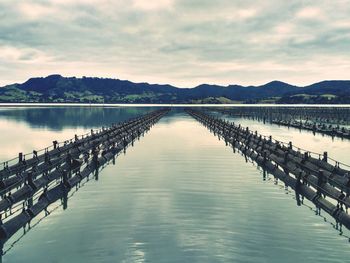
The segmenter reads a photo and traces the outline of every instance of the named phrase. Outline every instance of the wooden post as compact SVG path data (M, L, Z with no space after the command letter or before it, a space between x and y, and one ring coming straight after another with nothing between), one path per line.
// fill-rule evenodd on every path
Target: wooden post
M72 157L70 153L67 154L67 159L66 160L70 167L71 169L72 163Z
M68 171L64 170L63 173L63 183L64 185L68 185Z
M321 193L321 188L324 182L324 172L323 170L319 170L318 176L317 187L317 194L320 195Z
M325 151L323 154L323 161L327 162L328 160L328 152Z
M288 152L284 152L284 164L287 164L288 160Z
M49 162L50 158L49 159L49 155L47 151L45 151L45 161L46 163Z
M264 158L263 162L263 166L265 166L267 161L267 153L265 150L263 153L263 158Z

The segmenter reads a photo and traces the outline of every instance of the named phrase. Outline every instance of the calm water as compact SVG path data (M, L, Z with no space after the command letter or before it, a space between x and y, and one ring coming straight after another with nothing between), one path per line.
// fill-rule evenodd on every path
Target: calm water
M286 191L282 185L275 185L272 176L264 182L262 173L258 168L228 147L199 123L178 109L173 111L152 128L150 132L123 155L119 156L115 165L109 165L100 174L99 181L91 180L79 189L68 201L68 209L64 210L60 206L39 223L10 248L12 243L20 236L20 232L6 243L4 250L9 249L2 262L202 262L347 262L350 255L348 240L331 226L329 217L326 222L306 206L297 207L293 192ZM0 160L15 156L20 151L28 151L48 145L54 139L63 140L97 127L135 116L151 108L61 108L35 109L0 109ZM263 133L270 134L286 141L291 140L307 149L321 152L326 149L336 158L346 161L350 152L349 141L334 141L330 138L277 126L235 119Z

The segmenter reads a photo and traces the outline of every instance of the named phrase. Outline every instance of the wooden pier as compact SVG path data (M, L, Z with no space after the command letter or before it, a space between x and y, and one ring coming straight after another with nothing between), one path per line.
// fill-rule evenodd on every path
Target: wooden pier
M271 137L266 137L235 124L210 115L198 110L188 109L187 112L214 133L225 140L226 144L242 152L246 158L249 158L254 161L267 172L284 182L287 187L291 187L296 193L296 197L306 198L315 204L319 213L323 210L333 217L340 226L344 225L346 228L350 229L350 215L346 212L350 206L350 167L329 158L327 152L321 155L313 156L310 152L302 150L293 146L292 142L285 144L275 140Z
M114 161L115 156L124 151L129 145L133 145L134 141L142 136L163 116L171 109L160 109L137 118L95 131L91 130L90 135L77 136L73 139L60 144L55 140L52 146L45 149L41 152L33 151L30 157L21 153L17 158L3 164L3 168L0 172L0 191L1 195L0 206L0 243L2 245L13 235L20 229L30 224L31 220L43 211L47 211L49 205L59 200L64 200L71 189L78 187L83 180L93 174L97 177L99 169L112 160Z

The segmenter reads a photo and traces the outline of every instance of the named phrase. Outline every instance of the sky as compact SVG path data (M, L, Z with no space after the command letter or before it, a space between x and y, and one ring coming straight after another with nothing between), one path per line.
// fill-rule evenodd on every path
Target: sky
M23 82L29 78L58 74L65 76L89 76L127 79L135 82L166 83L181 87L192 87L204 83L226 85L230 84L257 85L266 83L273 80L279 80L298 85L305 85L328 79L350 79L350 1L340 0L294 1L268 0L116 0L30 0L26 1L0 0L0 86L17 82Z

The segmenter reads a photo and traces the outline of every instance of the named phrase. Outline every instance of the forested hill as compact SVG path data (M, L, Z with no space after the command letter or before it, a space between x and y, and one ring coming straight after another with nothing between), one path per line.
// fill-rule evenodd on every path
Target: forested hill
M67 78L59 75L51 75L44 78L32 78L21 84L12 84L0 88L0 102L68 102L91 103L202 103L317 103L350 103L350 81L323 81L309 86L301 87L294 86L280 81L275 81L259 86L244 86L236 85L222 86L205 84L192 88L179 88L169 85L160 85L144 83L135 83L125 80L87 77L79 78L71 77Z

